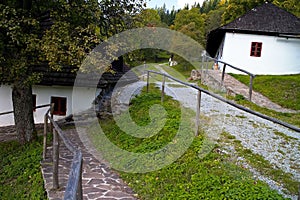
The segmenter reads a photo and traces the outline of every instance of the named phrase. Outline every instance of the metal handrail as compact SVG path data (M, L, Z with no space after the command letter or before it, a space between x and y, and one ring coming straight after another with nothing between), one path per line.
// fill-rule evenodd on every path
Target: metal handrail
M290 129L300 133L300 128L297 127L282 121L268 116L252 110L240 105L226 99L209 91L202 88L198 86L184 82L171 76L167 74L155 71L149 70L147 70L147 93L149 90L149 74L152 73L164 76L168 78L184 85L195 89L199 91L200 93L198 100L200 105L201 100L201 92L202 92L221 101L234 107L264 119L283 126ZM200 106L199 107L199 113L200 111ZM197 121L200 119L196 119ZM196 131L198 130L196 127Z
M234 69L244 73L250 76L249 91L249 98L250 102L252 98L253 85L253 81L256 75L243 69L236 67L228 63L218 59L210 57L211 56L203 55L204 58L208 58L208 59L212 60L217 63L222 63L223 65L224 63L222 72L221 85L225 84L224 83L225 75L226 66L228 66Z
M66 189L64 195L64 199L83 199L82 192L82 167L83 161L82 154L81 150L74 146L59 126L53 119L53 112L54 104L52 104L50 109L46 112L45 116L44 137L44 141L46 141L47 133L47 125L48 119L53 127L52 133L53 131L53 189L58 189L59 187L58 171L59 157L59 140L58 138L59 136L69 151L73 152L73 157L71 167L67 184ZM46 143L44 143L44 150L43 155L45 160L46 150Z

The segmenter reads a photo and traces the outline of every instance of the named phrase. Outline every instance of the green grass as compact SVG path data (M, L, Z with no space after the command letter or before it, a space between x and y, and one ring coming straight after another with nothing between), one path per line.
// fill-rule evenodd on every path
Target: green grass
M0 143L0 199L4 200L7 199L47 199L47 197L44 188L43 180L40 167L40 162L42 158L42 141L36 141L28 145L22 146L16 141L11 141L9 142L4 142Z
M203 158L200 155L204 139L202 131L199 136L194 139L191 145L181 157L173 163L158 170L146 173L133 173L119 172L123 180L129 184L141 199L239 199L284 199L276 191L272 190L263 182L253 179L252 175L248 171L232 162L228 155L218 154L217 147ZM163 106L168 113L168 118L166 124L158 134L149 138L135 138L121 131L112 118L104 121L100 121L101 127L107 137L117 146L128 151L142 153L151 152L161 148L170 142L177 132L180 120L180 110L177 102L166 96ZM151 105L160 103L160 91L151 88L151 94L142 94L132 101L130 109L134 121L141 126L146 125L150 122L149 116L145 114ZM92 140L97 148L97 135L99 131L95 126L90 128L89 132Z
M269 75L257 76L254 78L253 87L254 90L261 93L266 96L272 101L280 105L285 108L296 110L300 110L300 74L296 75ZM249 84L249 76L232 74L231 75L243 83L247 85Z

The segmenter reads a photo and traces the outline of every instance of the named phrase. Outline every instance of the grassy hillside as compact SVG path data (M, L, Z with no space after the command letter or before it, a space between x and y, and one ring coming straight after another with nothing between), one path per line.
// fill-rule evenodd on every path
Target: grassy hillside
M40 162L42 158L42 141L40 140L24 146L19 145L18 141L2 142L0 144L0 199L4 200L17 199L34 199L38 200L47 198L44 188L44 184L40 167Z
M277 76L273 75L257 76L255 77L254 82L253 89L256 91L261 93L267 97L273 102L278 104L285 108L296 110L300 110L300 74L296 75L289 75ZM249 85L249 76L242 75L230 74L234 77L245 84Z

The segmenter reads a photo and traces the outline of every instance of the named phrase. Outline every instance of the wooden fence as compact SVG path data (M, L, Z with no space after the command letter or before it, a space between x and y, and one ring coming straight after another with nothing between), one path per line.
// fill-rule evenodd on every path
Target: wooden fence
M44 160L46 156L47 144L48 121L50 121L50 130L53 134L53 154L52 152L53 160L53 189L59 189L58 165L59 167L59 147L60 145L59 140L59 136L67 148L69 150L73 153L73 157L71 167L67 184L64 196L64 199L82 199L82 166L83 162L81 150L75 147L70 140L66 137L64 132L53 119L53 112L54 104L52 104L50 108L46 113L44 117L44 136L43 157Z
M171 76L170 75L155 71L149 70L147 70L147 92L149 92L149 86L150 80L149 82L150 77L150 73L152 73L163 76L162 85L161 101L163 102L164 98L165 90L165 82L166 78L168 78L183 85L196 89L198 92L197 98L196 119L196 130L195 135L198 135L198 131L200 122L200 116L201 98L201 94L204 93L223 102L232 106L236 108L264 119L283 126L290 129L300 133L300 128L274 118L267 116L255 111L249 109L243 106L239 105L220 96L202 88L198 86L184 82Z
M82 152L74 146L68 138L67 138L62 130L54 120L53 115L54 104L45 104L47 105L42 105L34 107L34 109L37 109L51 106L50 107L44 116L43 149L43 158L45 161L47 150L47 134L49 130L49 125L48 121L50 121L50 130L53 134L53 189L59 189L58 165L59 167L59 136L65 145L73 154L73 158L70 171L67 185L64 196L64 199L82 199L82 167L83 161L82 156ZM7 112L0 113L0 116L10 114L15 111L9 111Z
M208 65L208 61L214 61L216 63L222 63L223 65L222 73L221 84L222 85L224 84L225 74L226 68L227 66L234 69L244 73L250 76L249 91L249 101L251 101L252 97L253 85L253 81L256 75L251 73L247 71L234 66L221 60L220 60L213 58L204 55L202 61L202 69L205 61ZM206 66L206 69L208 69L208 66Z

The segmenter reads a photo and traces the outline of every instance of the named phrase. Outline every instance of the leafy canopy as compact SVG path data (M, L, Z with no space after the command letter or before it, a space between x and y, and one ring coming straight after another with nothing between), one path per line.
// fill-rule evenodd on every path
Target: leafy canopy
M14 85L33 84L37 83L40 79L40 74L34 72L42 64L46 64L51 68L48 70L60 70L65 66L71 66L78 67L86 55L99 43L109 37L121 31L133 26L132 16L141 10L143 1L141 0L104 0L99 2L96 0L87 0L65 1L61 0L55 1L47 1L43 0L35 2L28 0L22 1L6 1L0 4L0 83L10 83Z

